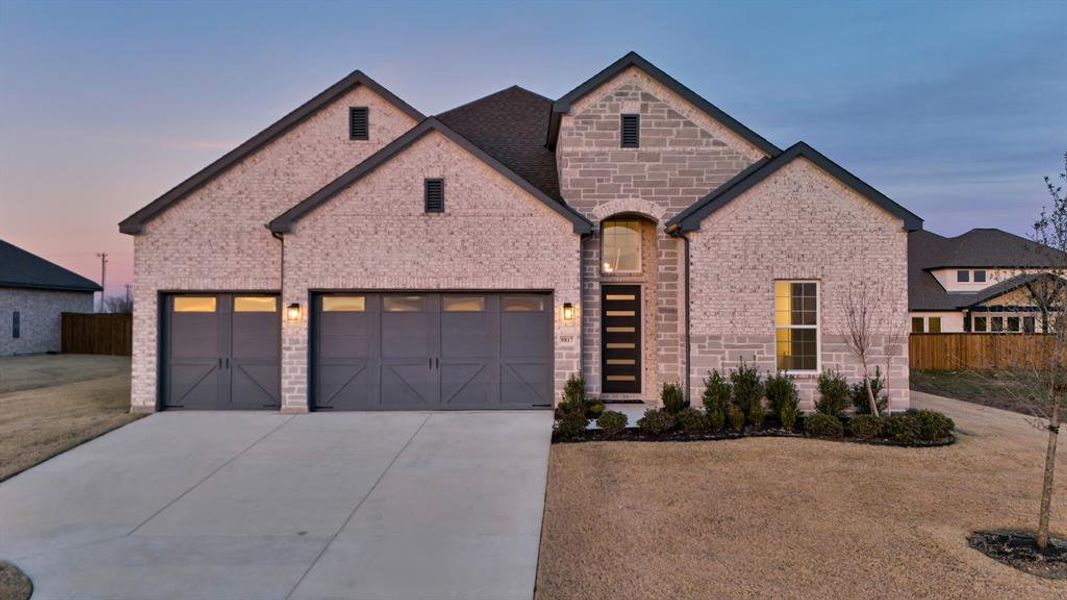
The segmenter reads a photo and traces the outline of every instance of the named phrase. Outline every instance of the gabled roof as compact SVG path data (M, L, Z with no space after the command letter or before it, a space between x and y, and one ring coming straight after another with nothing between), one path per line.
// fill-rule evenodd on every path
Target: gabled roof
M552 103L550 99L517 86L513 86L437 115L440 121L502 163L521 177L551 197L562 202L555 156L544 144L544 138L548 125Z
M963 308L967 308L984 303L1033 283L1043 280L1049 281L1059 286L1064 283L1062 279L1050 273L1032 273L1018 275L1004 280L974 294L974 298L968 300L968 304L960 306Z
M314 114L337 98L359 85L364 85L370 89L416 121L424 119L423 115L391 92L360 71L356 70L245 142L184 181L121 222L118 227L121 233L136 235L142 233L144 224L168 208L259 149L282 135Z
M92 281L58 265L15 246L0 239L0 288L22 288L63 291L92 292L101 291L101 287Z
M313 210L376 169L429 133L435 131L443 135L500 173L515 184L556 212L571 221L576 233L589 233L592 229L592 223L570 207L554 199L477 146L434 117L430 117L312 195L270 222L269 227L275 233L285 233L291 231L292 225Z
M699 230L702 220L744 193L795 159L801 157L805 158L835 178L888 212L903 220L905 228L909 231L921 229L922 219L909 211L803 142L799 142L774 157L758 161L671 219L667 224L668 228L676 226L683 231L692 231Z
M570 112L572 105L579 100L630 67L636 67L739 136L755 146L770 157L781 153L780 149L646 60L632 51L615 62L553 103L546 146L554 150L557 141L562 115Z
M1011 290L1001 288L1010 281L1023 286L1029 281L1017 277L1009 279L977 292L947 292L930 271L945 268L1016 268L1025 269L1067 267L1067 255L1028 239L998 229L974 229L957 237L949 238L927 231L910 232L908 243L909 303L911 310L929 311L934 310L956 310L987 301L986 293L992 290L994 297Z

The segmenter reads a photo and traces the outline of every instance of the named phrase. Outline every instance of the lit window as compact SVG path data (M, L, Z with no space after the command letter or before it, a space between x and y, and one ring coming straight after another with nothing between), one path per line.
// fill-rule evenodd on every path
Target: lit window
M601 237L602 271L607 274L614 273L636 273L641 271L641 222L637 220L614 220L603 222Z
M929 317L928 322L928 333L941 333L941 317Z
M383 309L387 312L419 312L423 311L423 298L420 296L386 296L383 301Z
M912 317L911 322L911 332L914 334L919 334L924 333L924 319L921 317Z
M817 282L808 282L775 281L775 311L777 368L788 371L818 371L818 307Z
M987 317L973 317L973 331L976 332L983 333L987 331Z
M186 296L178 296L173 298L173 310L178 313L191 312L205 312L212 313L216 311L216 299L214 296L208 297Z
M973 274L973 281L976 283L982 283L986 282L986 270L975 270Z
M277 298L273 297L259 296L247 296L243 297L236 297L234 303L234 312L276 312L277 308Z
M542 312L544 309L544 298L535 296L504 296L503 301L502 299L504 312Z
M485 297L481 296L443 296L443 310L446 312L485 312Z
M322 312L365 312L365 296L338 296L332 295L322 297Z
M957 283L966 283L970 281L970 272L967 270L957 270Z

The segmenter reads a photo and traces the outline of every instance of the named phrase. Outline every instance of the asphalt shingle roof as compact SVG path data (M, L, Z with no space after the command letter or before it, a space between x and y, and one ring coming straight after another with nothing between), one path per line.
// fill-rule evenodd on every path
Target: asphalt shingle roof
M1005 291L1026 282L1015 277L978 292L947 292L929 271L941 268L1046 268L1058 265L1067 267L1067 256L1053 249L1025 238L996 229L974 229L957 237L947 238L926 230L912 231L908 239L909 305L911 310L955 310L989 299L988 291L1013 282Z
M100 286L92 281L0 239L0 287L93 292L102 290Z
M550 197L562 203L554 153L544 145L553 101L540 95L517 86L513 86L437 115L440 121L497 160Z

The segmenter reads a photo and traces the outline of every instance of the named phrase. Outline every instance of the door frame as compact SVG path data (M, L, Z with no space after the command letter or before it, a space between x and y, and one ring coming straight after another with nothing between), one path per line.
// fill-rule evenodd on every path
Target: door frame
M491 295L547 295L549 299L548 309L552 316L548 320L547 352L550 372L554 382L556 367L555 355L557 315L555 299L556 294L554 289L536 288L527 289L517 288L496 289L478 288L473 289L455 288L427 289L380 288L312 288L307 291L308 327L306 333L307 349L307 379L305 383L307 391L306 404L309 412L316 412L315 399L318 393L316 377L317 365L317 340L316 335L319 324L318 307L321 296L333 294L378 295L400 294L421 295L431 294L436 295L463 294L476 295L480 294ZM553 409L554 405L551 396L546 406L531 406L529 410ZM556 394L553 386L552 395Z
M156 389L155 410L158 412L166 410L165 399L168 369L167 360L167 340L169 319L168 312L168 298L179 296L220 295L224 294L233 296L244 295L274 296L278 299L279 307L279 318L284 319L285 311L280 290L245 289L235 290L210 289L196 290L185 290L159 289L157 293L156 350ZM278 354L279 358L277 382L280 395L282 389L281 384L283 354L282 353L284 332L280 321L279 328ZM279 395L279 411L283 403L283 398Z
M602 393L616 395L639 395L643 394L644 379L643 375L644 363L643 357L644 347L644 286L639 283L600 283L600 328L599 352L600 360L599 367ZM605 299L610 290L617 288L636 288L636 319L637 323L635 334L635 383L638 390L629 392L610 392L604 391L607 383L606 346L607 341Z

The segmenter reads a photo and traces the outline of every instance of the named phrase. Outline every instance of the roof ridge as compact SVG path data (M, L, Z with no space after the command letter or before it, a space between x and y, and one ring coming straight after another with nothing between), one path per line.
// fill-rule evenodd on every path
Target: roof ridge
M551 99L531 91L516 84L512 85L484 95L439 113L431 116L440 117L465 108L512 90L517 89L539 97L551 103Z

